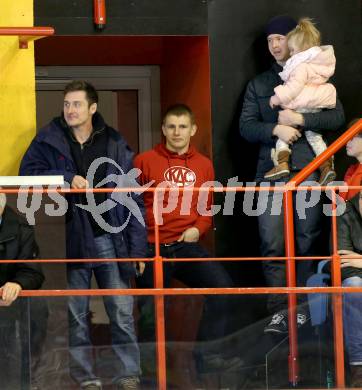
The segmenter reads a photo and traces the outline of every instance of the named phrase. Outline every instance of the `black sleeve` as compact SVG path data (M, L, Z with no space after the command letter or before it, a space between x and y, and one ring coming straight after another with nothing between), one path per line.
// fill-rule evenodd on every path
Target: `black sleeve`
M261 143L273 145L274 141L273 130L277 123L273 123L263 122L261 116L260 109L255 88L254 81L249 81L244 98L243 106L239 122L239 127L241 136L251 143Z
M44 276L41 269L40 264L24 262L25 263L16 263L16 270L15 277L9 282L14 282L20 284L23 289L39 289L44 281ZM19 249L17 259L31 260L38 257L38 248L35 240L34 231L32 227L22 222L19 227Z
M324 130L335 131L339 129L343 125L345 121L344 110L341 103L338 98L334 109L326 109L316 113L303 113L304 121L304 129L311 130L319 132Z
M337 222L338 244L338 250L347 250L354 251L354 247L351 238L351 233L350 229L351 229L350 223L348 223L348 219L345 213L337 218Z

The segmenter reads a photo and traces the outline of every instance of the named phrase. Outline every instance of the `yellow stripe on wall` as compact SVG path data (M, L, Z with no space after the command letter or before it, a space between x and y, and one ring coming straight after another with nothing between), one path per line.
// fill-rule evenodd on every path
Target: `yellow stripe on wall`
M34 49L33 42L29 43L29 49L19 49L18 37L0 36L0 176L9 175L17 175L20 161L25 151L36 131L35 80ZM33 26L33 0L1 0L0 27L26 27Z

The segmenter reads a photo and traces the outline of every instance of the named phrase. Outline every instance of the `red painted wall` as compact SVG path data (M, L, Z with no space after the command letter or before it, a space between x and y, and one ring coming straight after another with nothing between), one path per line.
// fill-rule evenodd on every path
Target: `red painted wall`
M35 46L35 61L36 65L50 66L53 65L159 65L162 60L162 37L147 37L135 36L131 37L117 36L56 36L36 41Z
M170 105L176 102L181 102L189 105L195 114L198 130L193 140L194 145L203 153L210 157L212 156L211 143L211 107L210 76L209 53L208 41L207 37L165 37L163 48L163 62L161 66L161 104L163 112Z

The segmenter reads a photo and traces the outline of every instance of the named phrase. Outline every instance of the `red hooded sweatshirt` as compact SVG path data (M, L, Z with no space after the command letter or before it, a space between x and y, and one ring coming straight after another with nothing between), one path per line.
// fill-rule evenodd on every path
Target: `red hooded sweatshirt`
M189 191L173 191L167 191L160 195L158 205L165 211L160 214L163 222L159 227L160 243L169 243L177 241L185 230L191 227L197 227L201 236L211 227L212 219L204 210L209 210L212 197L205 192L200 192L199 211L198 206L199 191L190 191L194 187L201 187L203 183L214 181L214 171L211 160L199 153L192 145L185 154L179 155L169 150L162 144L158 144L154 149L140 154L135 158L134 165L142 171L140 178L141 184L146 184L154 180L152 187L191 189ZM148 242L155 243L154 226L154 192L147 192L143 194L146 210L146 221L148 228Z

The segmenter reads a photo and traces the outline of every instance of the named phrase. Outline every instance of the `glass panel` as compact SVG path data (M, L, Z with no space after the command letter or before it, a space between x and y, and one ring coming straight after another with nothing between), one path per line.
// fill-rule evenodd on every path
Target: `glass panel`
M265 314L267 295L212 295L207 298L217 301L212 304L200 296L166 296L165 301L167 388L172 389L280 389L289 387L288 367L289 341L287 333L264 333L265 326L270 323L272 316ZM31 382L45 389L78 389L79 385L71 378L74 373L74 350L69 349L68 297L20 297L9 307L0 307L0 363L1 367L0 390L28 389ZM299 388L335 388L335 374L333 344L333 317L330 310L322 323L316 325L314 317L298 328L299 372ZM115 380L121 375L123 365L132 354L132 343L128 343L122 360L111 342L111 330L108 317L104 310L101 297L93 297L90 311L87 315L77 318L89 326L92 345L88 346L82 340L79 350L93 362L95 377L102 381L103 389L113 389ZM140 377L143 390L157 389L157 348L154 330L154 298L137 296L133 310L140 354L140 363L142 371ZM354 359L360 326L354 329L361 311L353 311L353 300L348 303L351 309L348 313L344 311L346 342L346 384L350 384L351 379L349 362ZM247 306L255 310L252 317L245 315ZM351 293L347 295L358 302L359 294ZM327 304L331 305L331 295Z
M29 331L29 315L27 301L26 299L19 299L9 307L0 306L0 365L1 369L0 380L0 388L6 390L19 389L24 385L29 383L30 373L30 364L29 353L21 353L24 351L29 351L29 342L30 338Z

